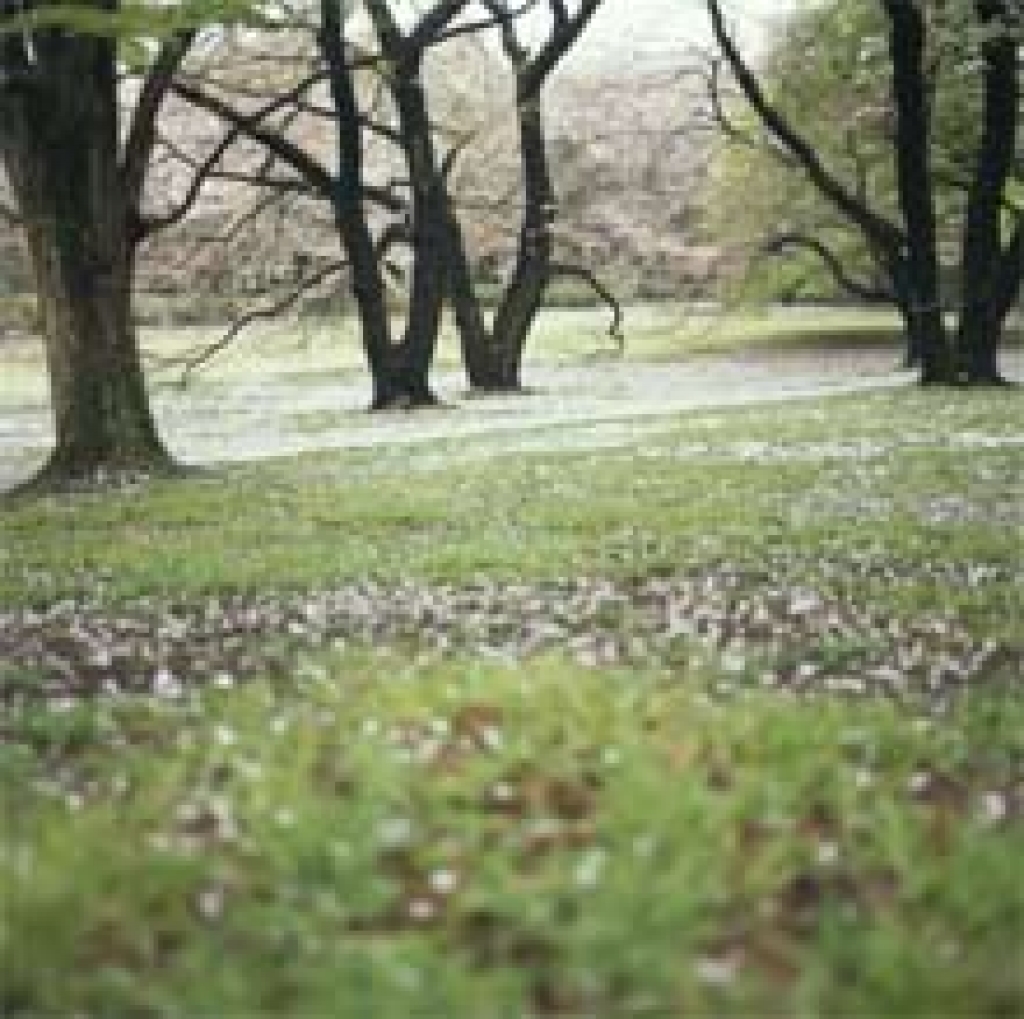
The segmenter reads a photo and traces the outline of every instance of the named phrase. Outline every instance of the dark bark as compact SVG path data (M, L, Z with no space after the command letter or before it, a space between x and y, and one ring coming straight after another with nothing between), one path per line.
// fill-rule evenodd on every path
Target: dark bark
M556 200L549 160L543 112L543 90L552 72L589 23L602 0L584 0L572 17L563 3L550 2L554 25L547 40L532 57L520 41L515 26L516 16L504 0L488 0L486 5L500 26L505 53L516 74L516 101L523 198L523 208L514 273L500 298L489 335L472 284L472 278L462 239L453 214L449 248L449 281L462 343L464 361L471 386L488 391L512 391L522 389L521 370L525 346L551 281L554 247L553 224Z
M889 26L889 48L892 64L892 93L896 116L895 156L898 194L906 228L905 275L908 301L901 309L904 315L911 354L920 361L922 384L947 383L954 380L954 369L941 303L934 188L931 165L929 92L926 77L926 26L922 8L913 0L884 0Z
M382 54L388 64L386 79L397 113L400 139L412 193L409 229L413 258L406 326L396 360L396 376L399 400L410 406L432 405L438 401L429 387L429 374L437 345L451 259L447 256L457 236L442 169L439 163L421 73L426 49L442 40L451 30L451 23L467 5L467 0L443 0L422 15L409 32L404 34L387 0L367 0L366 6L378 38Z
M521 367L526 343L540 309L550 280L554 243L552 233L555 199L549 163L540 92L534 94L524 91L522 83L517 100L520 154L523 188L523 213L514 272L496 311L493 328L490 389L516 389L521 387Z
M903 221L902 228L868 206L861 191L847 187L824 163L818 151L771 102L727 30L720 0L706 0L716 41L743 94L765 128L806 175L810 182L860 233L892 284L893 300L904 319L909 361L920 365L923 384L955 382L956 378L951 347L942 314L934 193L930 151L929 84L925 65L926 27L921 4L913 0L882 0L889 26L889 51L892 67L892 100L896 115L895 156L899 205Z
M985 35L982 45L983 67L983 98L982 133L973 177L969 189L962 253L962 306L957 341L958 363L969 383L989 384L1001 382L997 359L1005 318L1014 300L1006 298L1013 277L1018 291L1021 271L1020 227L1004 252L1001 239L1002 196L1014 162L1017 129L1019 73L1016 40L1000 19L1002 4L996 0L977 0L978 18Z
M346 50L336 3L324 0L318 46L328 71L327 78L332 98L332 117L336 133L336 173L324 166L319 159L266 120L272 113L301 102L303 94L324 77L318 70L253 113L242 113L225 100L189 81L179 80L174 83L174 93L199 108L209 111L231 126L231 130L254 140L298 175L299 181L276 181L259 174L246 181L278 190L299 186L312 196L330 204L340 241L350 267L363 344L373 383L372 408L378 409L403 399L399 376L398 352L393 343L386 301L386 290L380 269L381 247L374 242L363 203L368 199L389 212L406 213L405 205L390 189L371 186L364 178L362 140L366 122L358 108L353 79L354 63ZM229 133L196 173L209 169L230 139Z
M377 408L389 405L396 397L390 323L380 262L363 205L363 142L360 115L351 68L346 57L342 23L337 0L321 0L320 48L328 68L337 136L337 174L332 186L332 205L336 225L350 264L353 291L358 310L365 349L373 383L372 407Z
M761 251L770 255L780 254L791 248L804 249L814 253L821 261L829 272L837 286L851 296L866 303L892 304L895 299L894 289L890 281L880 283L857 278L845 266L839 254L818 237L796 231L789 231L770 238L761 246Z
M519 44L513 26L518 13L499 0L488 0L485 4L502 31L505 47L516 70L524 187L524 212L516 272L500 303L490 331L474 287L472 268L456 208L446 188L446 169L439 162L431 130L426 97L419 78L424 50L465 27L451 28L451 20L465 8L465 0L443 0L404 35L384 0L369 0L367 6L388 64L388 83L398 113L399 131L413 193L410 228L413 258L410 304L400 360L403 394L413 403L434 401L426 381L436 345L443 300L450 299L461 344L464 365L471 387L483 389L519 389L522 350L551 276L553 189L549 173L540 100L545 81L600 6L601 0L583 0L574 17L569 17L563 3L551 1L555 24L551 36L533 59Z
M447 285L454 315L464 369L471 388L485 390L494 388L494 358L491 333L488 328L480 302L476 293L472 269L458 215L449 196L446 195L446 240L444 253Z
M905 244L904 233L899 227L869 207L857 193L848 188L829 170L811 143L795 129L783 113L772 105L753 71L743 58L737 45L727 29L720 0L706 0L716 42L745 98L764 126L800 166L814 187L865 235L872 247L894 254Z
M58 31L37 37L32 80L16 95L0 96L0 151L23 219L42 315L57 445L37 481L42 484L96 480L126 472L167 472L173 463L160 441L150 410L130 311L134 253L132 208L119 163L119 136L115 44L108 40L77 37Z
M438 402L429 387L429 375L438 340L446 281L446 250L451 242L448 201L438 163L424 89L419 78L419 64L418 60L397 69L390 84L398 115L402 137L402 146L412 184L411 239L413 255L410 295L406 326L398 356L396 381L402 398L413 406L434 404Z
M141 214L145 186L156 141L159 115L177 73L194 40L196 33L193 29L175 35L162 44L142 84L124 143L121 161L121 177L131 218L132 240L140 241L165 225L158 222L146 222Z

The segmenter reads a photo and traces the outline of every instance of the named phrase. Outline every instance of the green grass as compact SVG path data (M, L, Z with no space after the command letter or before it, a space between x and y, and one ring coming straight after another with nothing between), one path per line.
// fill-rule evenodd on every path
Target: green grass
M120 494L53 499L0 507L0 650L26 604L55 615L37 631L63 655L70 621L112 629L119 618L154 630L211 604L303 604L321 592L375 583L382 612L412 611L421 593L522 587L495 619L512 633L553 616L567 580L634 595L648 584L682 582L729 625L743 607L812 590L828 606L818 623L775 643L714 646L686 634L660 646L643 635L642 600L566 601L569 631L648 643L588 669L569 644L503 665L451 622L452 652L440 651L422 614L375 640L265 628L233 644L230 674L198 643L182 691L83 698L41 693L42 667L0 664L0 1015L413 1017L773 1015L1013 1016L1022 1011L1024 703L1021 693L1021 407L1017 395L906 390L668 418L638 446L531 454L447 440L254 464ZM897 697L851 696L764 679L806 670L856 679L881 655L921 652L933 666L963 639L1000 649L963 687Z
M1017 563L1020 535L1019 445L988 442L1021 435L1019 407L1012 397L901 392L692 415L646 442L646 448L461 458L467 441L443 440L412 451L398 445L234 468L179 483L155 483L144 492L47 500L7 509L2 519L5 552L0 564L0 602L49 602L86 593L119 600L151 593L188 597L213 592L323 587L366 576L390 583L405 577L461 582L479 573L506 579L548 580L576 574L627 576L700 567L709 560L734 562L752 569L777 561L792 582L820 577L828 562L866 556L878 564ZM935 590L927 584L887 594L913 607L948 599L955 605L975 598L971 590ZM951 499L965 503L966 519L945 519L940 510ZM1004 624L996 613L985 625Z
M1016 697L966 704L940 725L921 723L884 704L796 703L754 692L718 702L703 695L700 676L583 671L556 660L535 660L514 670L465 660L424 669L387 655L308 661L287 687L256 683L239 690L205 692L180 705L125 703L80 709L77 719L37 725L0 755L7 818L2 866L5 1014L441 1016L763 1014L1010 1015L1024 994L1017 960L1024 919L1020 829L988 819L984 804L1018 779L1024 712Z

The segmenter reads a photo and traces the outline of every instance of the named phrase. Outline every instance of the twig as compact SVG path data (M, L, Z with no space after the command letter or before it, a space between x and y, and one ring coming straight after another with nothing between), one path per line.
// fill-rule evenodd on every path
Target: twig
M613 339L620 354L625 351L625 337L622 327L624 317L620 302L592 271L585 267L574 263L552 262L549 267L549 278L564 277L582 279L608 306L612 315L612 320L607 333Z
M241 332L255 321L274 319L289 309L309 290L322 283L332 275L346 268L348 264L346 260L338 260L327 264L301 282L283 297L270 306L253 309L236 319L222 336L212 343L182 358L163 362L165 368L181 364L183 370L177 385L184 389L194 373L229 346Z

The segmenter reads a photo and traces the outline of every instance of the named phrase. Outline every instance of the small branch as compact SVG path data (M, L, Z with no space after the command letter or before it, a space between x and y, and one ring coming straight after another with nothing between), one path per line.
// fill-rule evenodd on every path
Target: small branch
M291 308L305 293L347 267L348 263L342 259L327 264L300 283L274 304L266 307L253 309L235 320L229 328L219 339L203 348L196 353L187 355L183 358L165 362L164 366L184 365L178 384L182 388L186 387L195 372L228 347L241 332L254 322L261 320L272 320Z
M136 240L142 241L155 232L174 225L181 221L194 206L206 182L210 179L229 179L256 187L272 187L279 191L296 191L305 189L303 182L286 178L276 180L269 176L276 157L269 152L255 174L233 174L229 171L216 169L226 152L244 131L240 125L232 124L204 160L199 161L165 137L160 139L166 150L175 158L191 168L194 172L185 196L174 208L162 214L139 218ZM252 116L261 120L271 115L290 102L292 96L286 95L269 102ZM285 131L297 114L289 109L279 130Z
M310 194L325 201L333 201L336 180L330 171L313 156L277 129L261 123L267 113L252 115L242 113L223 100L188 82L177 80L174 87L177 94L186 101L216 116L238 130L242 134L261 145L282 162L288 165L301 177L302 181L253 179L251 175L231 175L221 172L220 179L237 179L255 186L278 187ZM363 191L364 196L389 212L405 214L406 203L387 188L364 184ZM323 78L323 73L319 71L274 101L274 108L279 109Z
M391 279L401 282L405 277L405 273L401 266L388 258L388 254L391 248L400 243L409 243L411 239L409 224L404 221L390 223L382 232L375 245L376 258Z
M452 23L468 5L468 0L441 0L425 13L406 38L406 43L414 53L421 54L430 46L435 44L443 34L450 31Z
M890 288L881 287L855 278L846 270L838 254L817 237L796 232L791 232L772 237L760 246L760 253L767 255L780 255L788 248L799 248L811 251L822 261L838 285L848 293L864 301L872 303L892 303L896 297Z
M222 233L203 235L199 240L204 244L228 244L237 239L244 227L267 213L290 196L285 192L275 190L260 195L249 208L238 214Z
M730 140L751 148L762 148L754 136L738 127L726 111L720 87L721 61L711 56L705 77L705 81L712 119L722 133Z
M287 194L297 194L310 197L319 197L310 184L299 176L271 176L277 158L270 153L259 167L255 167L251 170L233 170L221 168L211 168L205 171L206 178L232 182L255 188L264 188ZM196 158L169 139L161 138L161 144L173 159L197 171L209 161L209 157L203 160Z
M475 134L471 132L455 139L452 145L443 158L441 166L441 178L446 181L450 180L458 160L461 155L474 139Z
M214 175L215 167L221 160L225 152L237 139L239 132L237 128L232 127L223 136L221 140L201 163L184 157L180 151L173 153L180 158L195 170L185 195L175 207L162 214L139 217L134 239L137 243L143 241L159 230L169 228L182 220L195 204L206 182ZM169 151L173 151L168 144Z
M562 277L579 279L586 283L609 308L612 318L607 334L614 340L619 353L625 352L625 338L622 328L624 318L620 302L612 293L596 276L593 272L585 267L572 263L554 262L549 265L549 282L555 278Z
M581 0L576 13L570 17L562 4L556 2L555 6L554 28L549 38L531 62L525 72L526 81L520 84L526 94L536 94L566 54L575 44L601 5L602 0Z
M333 177L321 163L275 128L262 123L266 116L265 112L252 115L242 113L220 98L187 81L178 78L174 85L175 93L191 104L215 115L261 145L295 170L317 190L324 194L330 194L334 185ZM323 73L319 71L305 79L275 101L274 108L279 109L323 79Z
M857 135L851 130L846 130L844 138L844 147L851 161L855 178L855 193L859 201L866 204L869 199L869 187L870 169L868 161L864 156L859 148Z

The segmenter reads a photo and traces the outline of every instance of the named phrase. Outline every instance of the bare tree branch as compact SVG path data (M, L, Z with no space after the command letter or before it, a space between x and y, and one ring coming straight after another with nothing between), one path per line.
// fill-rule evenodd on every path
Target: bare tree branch
M548 268L551 279L562 277L579 279L586 283L609 308L613 317L607 333L615 342L620 354L625 350L625 338L622 328L624 317L620 302L614 295L597 277L591 270L578 264L562 262L552 262Z
M291 166L318 190L329 192L333 186L333 177L321 163L275 128L262 123L267 114L245 114L234 108L227 102L186 79L177 78L173 86L175 93L191 104L213 114L253 140L257 141L281 160ZM276 100L276 108L281 108L291 97L300 95L324 79L323 71L317 71L304 79Z
M421 53L430 46L435 44L443 33L450 32L452 23L468 5L468 0L441 0L422 16L406 38L406 44L413 52Z
M183 357L162 362L164 368L182 364L182 373L178 383L182 388L186 387L194 373L227 348L243 330L256 321L274 319L288 310L307 292L347 267L347 260L338 260L327 264L305 279L280 299L270 306L252 309L235 320L224 334L212 343L193 353L187 354Z
M227 151L243 132L243 127L238 124L233 124L202 162L194 162L181 150L165 140L164 144L182 160L192 167L194 172L185 196L169 212L141 219L138 239L144 239L156 231L174 225L182 220L195 204L207 180L216 174L223 179L223 171L217 173L216 168ZM299 94L313 84L308 77L293 89L269 102L249 116L251 123L258 124L266 118L289 104L295 91ZM279 190L291 182L269 182L267 176L267 163L252 181L242 181L260 186L277 186Z
M271 190L266 193L259 195L250 207L240 212L222 232L214 234L203 234L199 239L202 244L228 244L235 240L246 226L261 217L286 200L290 196L286 192L279 190Z
M274 127L261 123L262 117L243 113L237 110L227 102L188 81L178 79L174 85L175 92L188 102L213 114L230 124L246 136L262 145L276 157L293 168L321 198L328 200L335 186L335 178L324 165ZM363 191L366 197L391 212L405 213L405 201L388 189L365 184ZM318 71L275 101L283 104L323 79L324 72Z
M801 248L813 252L824 264L838 285L846 292L866 302L875 303L893 303L895 295L891 288L887 288L854 278L847 270L838 254L818 237L798 232L788 232L770 238L760 245L760 252L766 255L778 255L791 248Z
M531 62L527 71L527 81L523 83L525 92L532 95L550 75L587 26L601 5L602 0L582 0L574 15L568 16L563 4L554 4L555 16L553 30L547 41Z
M745 97L764 125L792 155L818 190L848 218L859 226L872 242L892 252L898 252L905 243L905 234L902 229L870 208L842 184L827 168L810 142L796 130L784 115L770 103L754 73L744 59L727 28L720 0L706 0L716 41Z

